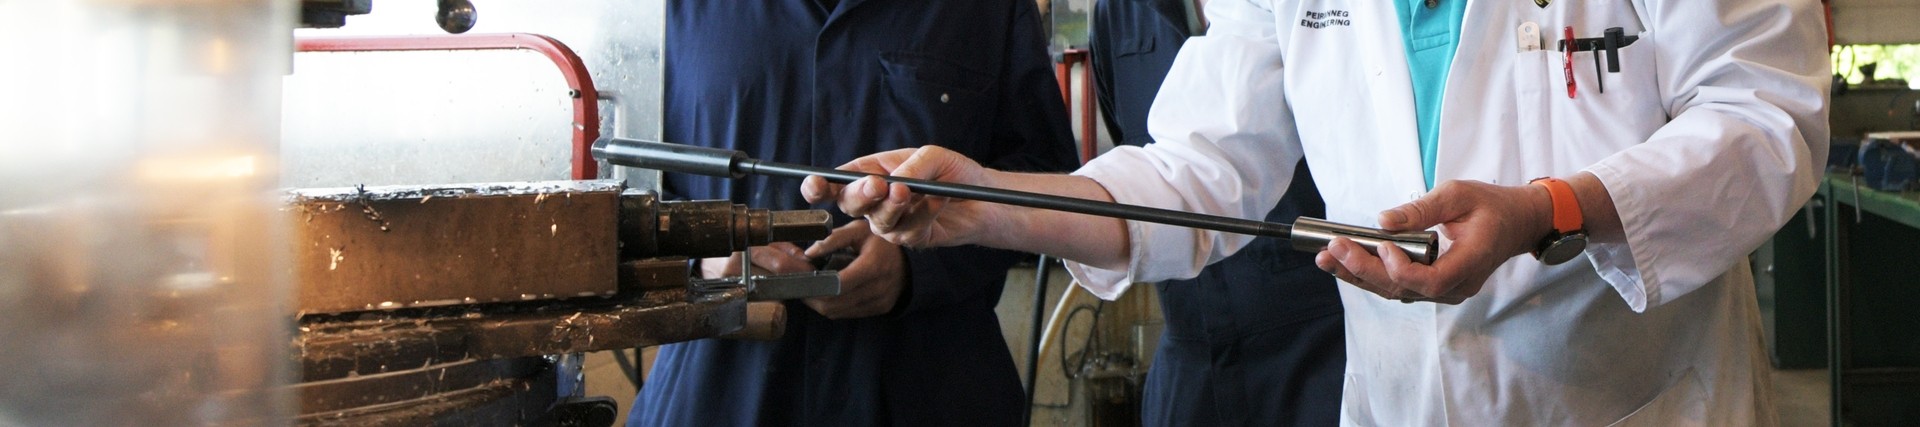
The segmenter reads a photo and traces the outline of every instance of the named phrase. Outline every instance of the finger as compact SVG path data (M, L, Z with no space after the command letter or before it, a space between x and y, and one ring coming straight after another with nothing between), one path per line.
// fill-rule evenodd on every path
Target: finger
M863 208L873 202L870 198L876 194L862 192L858 181L845 186L835 185L818 176L809 176L802 182L802 194L809 202L816 203L827 201L837 202L843 211L850 215L859 216L864 214ZM842 165L837 169L882 176L887 175L893 166L912 154L913 149L900 149L863 156ZM872 181L877 182L878 177Z
M913 247L922 247L936 244L933 227L938 217L941 204L932 199L914 194L903 184L892 184L888 201L890 208L900 212L893 229L897 235L893 240L902 245Z
M732 256L724 257L702 258L700 265L701 278L712 279L739 276L740 266L738 252Z
M837 206L844 212L852 216L868 216L883 200L884 193L875 191L876 186L884 186L884 180L874 175L856 180L843 188L837 200Z
M795 243L781 241L783 242L773 242L767 245L766 248L779 251L797 257L803 257L803 249L799 248Z
M753 265L774 274L789 274L809 271L813 270L811 261L800 254L801 252L794 244L782 242L776 243L785 243L785 246L777 246L757 247L749 252L753 259Z
M822 315L831 319L836 307L834 303L835 297L811 297L801 300L805 305Z
M834 252L861 242L872 234L866 221L856 220L833 230L829 236L816 242L808 247L802 255L808 258L819 258L827 256Z
M892 176L929 180L935 180L951 171L955 166L951 157L952 151L936 145L927 145L914 150L911 155L889 169Z
M1378 251L1380 260L1387 276L1403 293L1397 298L1408 298L1427 299L1440 296L1453 286L1447 285L1436 286L1435 283L1447 283L1435 278L1433 267L1413 262L1403 249L1395 245L1383 245Z
M844 186L836 185L819 176L808 176L802 180L800 191L804 199L811 203L817 203L835 201L840 197L840 191Z
M1358 288L1380 296L1384 298L1393 298L1395 290L1381 287L1379 283L1369 283L1355 275L1339 262L1339 257L1345 253L1346 249L1330 244L1328 248L1316 255L1316 263L1323 271L1327 271L1343 282Z
M859 157L842 165L836 169L876 175L888 175L906 159L912 156L919 150L915 148L902 148Z
M1386 272L1384 265L1379 258L1367 252L1365 248L1347 238L1340 237L1334 239L1329 246L1328 250L1341 267L1361 281L1376 285L1384 290L1395 290L1399 287Z
M912 193L904 184L894 183L873 186L871 191L880 193L877 197L879 201L866 216L871 229L879 233L907 232L912 230L911 226L922 223L911 217L916 213L915 207L921 200Z
M758 277L762 277L767 276L775 274L774 273L762 267L755 266L751 268L751 274Z
M1458 181L1446 181L1420 198L1413 201L1382 212L1379 216L1379 222L1382 228L1391 231L1402 231L1423 230L1462 216L1473 206L1475 188L1471 185Z
M1332 275L1339 280L1354 284L1356 279L1340 265L1337 260L1329 251L1324 250L1316 254L1315 261L1316 265L1322 270ZM1362 286L1363 290L1366 287Z

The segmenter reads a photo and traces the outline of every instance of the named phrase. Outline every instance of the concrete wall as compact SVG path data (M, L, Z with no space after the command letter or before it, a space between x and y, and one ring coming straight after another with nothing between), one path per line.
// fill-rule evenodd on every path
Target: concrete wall
M1836 40L1841 44L1891 44L1920 43L1920 3L1912 0L1832 0L1832 7Z
M1916 102L1920 102L1920 91L1901 89L1854 89L1844 95L1833 97L1830 121L1835 138L1858 138L1869 132L1916 129L1915 112Z

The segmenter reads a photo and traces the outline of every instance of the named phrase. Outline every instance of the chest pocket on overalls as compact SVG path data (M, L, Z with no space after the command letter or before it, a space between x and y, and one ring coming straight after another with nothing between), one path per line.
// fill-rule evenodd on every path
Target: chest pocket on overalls
M904 133L887 136L902 138L898 143L910 146L937 144L965 152L965 145L978 144L990 134L989 123L995 107L995 82L992 74L976 71L951 61L929 55L910 52L886 52L881 55L881 65L885 72L888 95L893 102L892 112L898 120L888 124Z
M1519 138L1528 143L1528 149L1552 160L1551 174L1573 173L1590 165L1593 161L1643 141L1668 120L1658 73L1658 35L1645 29L1628 1L1602 1L1595 4L1560 3L1549 6L1565 8L1536 20L1541 38L1541 50L1518 53L1514 63L1516 110ZM1621 28L1621 38L1632 37L1630 44L1622 40L1612 55L1594 47L1610 28ZM1566 26L1573 26L1578 45L1588 49L1574 51L1569 61L1560 47ZM1567 86L1569 71L1574 81L1575 95L1569 98Z

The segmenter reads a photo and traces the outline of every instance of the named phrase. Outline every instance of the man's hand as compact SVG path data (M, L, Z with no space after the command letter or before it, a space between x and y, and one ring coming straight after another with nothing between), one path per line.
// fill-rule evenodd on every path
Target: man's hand
M909 247L940 247L979 243L981 232L988 231L985 224L994 224L995 204L914 194L905 184L895 183L889 184L877 177L867 177L845 186L834 185L817 176L810 176L802 183L801 192L809 202L835 202L843 212L858 217L864 217L872 232L885 240ZM926 146L916 149L900 149L862 157L844 165L840 169L875 174L992 187L990 170L957 153L938 146Z
M904 255L897 246L872 234L866 220L852 222L837 229L827 238L817 242L805 251L804 255L811 258L824 258L842 249L856 246L858 256L838 274L842 292L836 296L807 298L804 303L824 316L833 319L849 319L881 315L891 312L904 290L907 272Z
M756 247L749 251L753 258L753 274L764 275L787 274L814 271L811 263L803 254L803 250L796 245L786 242L775 242L768 246ZM713 279L742 276L742 254L737 252L730 257L705 258L700 261L701 278Z
M1530 252L1536 243L1551 230L1551 200L1546 190L1536 185L1502 186L1473 181L1447 181L1419 199L1383 212L1379 220L1381 227L1389 231L1416 231L1438 226L1440 233L1452 243L1431 266L1415 263L1397 247L1387 244L1378 258L1350 240L1338 238L1316 257L1316 264L1348 283L1386 298L1409 302L1422 300L1456 305L1477 294L1494 271L1512 257Z

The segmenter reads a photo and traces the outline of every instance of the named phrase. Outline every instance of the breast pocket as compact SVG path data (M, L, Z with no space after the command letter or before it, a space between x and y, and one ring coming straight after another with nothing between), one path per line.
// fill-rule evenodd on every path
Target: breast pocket
M881 65L884 69L888 94L893 104L892 112L896 120L887 125L896 129L899 134L887 136L901 139L897 143L909 146L936 144L966 152L965 146L983 141L990 133L990 119L994 113L996 86L993 75L971 69L956 62L929 55L909 52L889 52L881 54Z
M1541 172L1558 175L1578 171L1613 153L1642 142L1670 119L1667 115L1657 71L1656 41L1651 32L1640 32L1632 44L1618 49L1618 72L1609 72L1605 52L1575 52L1570 62L1553 47L1540 51L1519 53L1514 63L1516 115L1519 124L1518 135L1535 159L1551 159L1551 169ZM1570 69L1576 96L1568 97L1567 82ZM1601 55L1599 70L1595 66L1595 55Z

